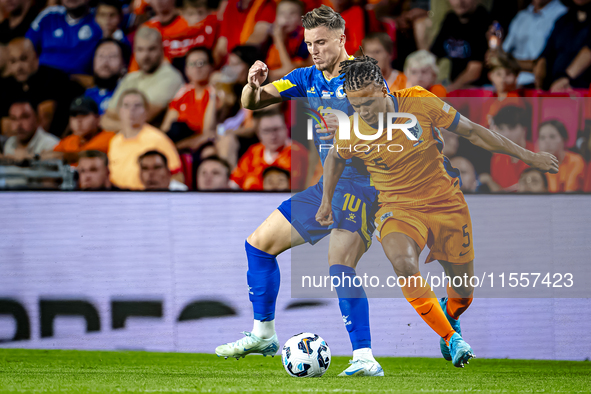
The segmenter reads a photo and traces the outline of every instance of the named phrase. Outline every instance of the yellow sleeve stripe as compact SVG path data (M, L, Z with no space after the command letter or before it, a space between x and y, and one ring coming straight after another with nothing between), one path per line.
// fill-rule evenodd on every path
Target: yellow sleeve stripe
M279 93L280 93L289 89L296 86L295 84L290 81L285 79L275 81L271 84L276 87Z

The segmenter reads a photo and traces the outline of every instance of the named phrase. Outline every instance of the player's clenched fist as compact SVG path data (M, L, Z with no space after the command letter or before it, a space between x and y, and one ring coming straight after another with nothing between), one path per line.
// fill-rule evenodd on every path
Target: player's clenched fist
M559 167L559 163L557 158L553 155L549 153L545 152L541 152L539 153L535 153L530 163L526 163L532 167L537 169L543 172L548 172L554 174L558 172Z
M267 65L263 62L258 60L250 67L248 75L248 84L251 88L256 89L260 88L261 84L266 80L269 72Z
M337 116L333 114L328 114L324 116L324 120L326 124L322 123L316 125L316 132L320 134L327 134L319 136L319 140L331 140L334 136L338 129L339 124Z
M318 223L323 226L328 226L332 224L333 224L332 209L331 203L324 200L323 200L318 210L315 218Z

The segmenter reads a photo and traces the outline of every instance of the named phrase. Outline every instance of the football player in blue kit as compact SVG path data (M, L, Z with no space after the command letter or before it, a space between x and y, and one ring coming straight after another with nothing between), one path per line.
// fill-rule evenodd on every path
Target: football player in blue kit
M341 312L353 347L353 361L340 376L384 376L383 370L372 354L369 321L369 307L364 288L352 286L356 265L363 254L370 247L374 226L373 220L376 208L377 193L364 166L357 166L355 162L348 161L346 169L339 181L333 202L333 210L336 216L333 225L327 228L320 225L314 218L322 200L323 180L285 201L247 238L245 245L248 263L247 279L249 288L249 296L254 312L254 324L252 332L244 332L245 336L237 341L218 346L215 351L218 356L239 358L251 353L274 355L280 346L275 331L275 307L280 281L280 275L276 256L289 248L306 243L314 244L331 233L328 258L331 276L350 277L351 281L343 280L341 286L336 288ZM343 83L339 76L339 63L350 58L345 49L345 20L328 6L322 6L309 12L302 18L305 31L305 41L315 66L294 70L278 81L262 86L268 75L268 67L259 60L249 69L248 82L242 93L243 107L253 110L294 98L306 97L311 108L319 112L327 105L351 115L352 110L343 90ZM325 126L316 125L317 131L313 136L323 164L329 150L320 146L331 142L337 126L336 118L327 117ZM354 214L359 220L345 220Z

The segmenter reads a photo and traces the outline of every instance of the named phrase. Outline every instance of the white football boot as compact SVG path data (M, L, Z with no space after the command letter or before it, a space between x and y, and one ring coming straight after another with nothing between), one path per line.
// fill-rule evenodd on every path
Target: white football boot
M351 365L341 373L337 376L384 376L383 370L381 366L377 361L362 359L356 360L350 360L349 362Z
M215 351L216 355L226 358L231 357L238 359L252 353L274 356L277 352L279 348L279 343L276 333L270 339L262 339L249 332L242 332L246 336L236 341L218 346Z

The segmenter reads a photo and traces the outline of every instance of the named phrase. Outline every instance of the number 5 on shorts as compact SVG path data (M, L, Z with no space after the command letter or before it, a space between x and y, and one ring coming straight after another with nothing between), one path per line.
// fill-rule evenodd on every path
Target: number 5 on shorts
M466 228L469 226L466 224L462 227L463 233L463 237L467 237L467 243L462 244L463 247L465 248L469 246L470 246L470 235L466 230Z

